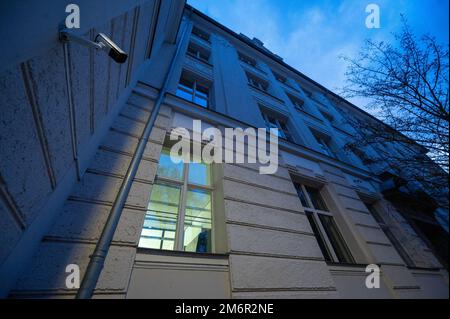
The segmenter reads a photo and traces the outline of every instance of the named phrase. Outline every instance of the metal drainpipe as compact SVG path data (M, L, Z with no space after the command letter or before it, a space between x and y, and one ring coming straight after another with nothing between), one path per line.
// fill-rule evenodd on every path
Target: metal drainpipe
M152 112L141 137L117 196L99 240L92 255L82 282L76 297L78 299L87 299L92 297L97 282L104 265L105 260L121 215L122 211L130 190L134 178L155 122L161 106L164 100L171 76L173 72L176 62L181 50L181 45L184 39L189 26L187 23L178 42L176 51L171 61L170 67L165 77L164 82L154 106Z
M72 90L71 81L71 63L69 51L69 44L65 41L63 44L64 61L65 69L66 86L68 99L69 110L69 114L71 137L71 141L73 156L76 166L77 180L81 179L80 167L78 155L77 139L76 128L76 119L75 108L73 104Z

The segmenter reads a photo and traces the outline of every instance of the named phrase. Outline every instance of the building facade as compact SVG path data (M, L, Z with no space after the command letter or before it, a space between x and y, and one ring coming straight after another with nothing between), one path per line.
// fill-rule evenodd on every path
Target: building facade
M78 289L67 287L67 265L78 265L82 279L109 220L123 193L126 197L103 268L96 283L93 298L448 298L448 265L437 244L412 219L442 228L430 214L416 215L417 206L400 211L412 202L389 188L380 165L370 165L343 146L357 133L346 118L352 116L375 120L368 115L284 63L282 59L265 48L262 42L233 32L181 1L130 1L122 2L85 21L82 34L91 38L99 31L106 33L130 53L127 64L117 65L105 56L72 43L65 49L53 34L34 44L42 49L26 55L16 48L0 69L1 137L1 245L0 264L1 296L12 298L75 298ZM202 120L202 129L215 128L224 133L226 128L277 128L279 136L278 171L274 174L262 175L256 163L174 163L169 159L170 133L180 128L194 135L193 120ZM366 267L371 263L381 269L380 288L366 288ZM46 23L56 24L65 16L62 5ZM367 156L376 158L377 149L364 150ZM134 162L138 171L129 178ZM15 13L15 7L0 11Z

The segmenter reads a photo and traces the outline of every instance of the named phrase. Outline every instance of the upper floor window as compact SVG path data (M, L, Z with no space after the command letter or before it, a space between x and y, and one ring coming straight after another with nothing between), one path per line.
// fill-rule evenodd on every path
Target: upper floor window
M295 186L301 202L304 207L306 215L316 238L323 255L326 261L330 262L349 263L356 263L343 237L340 232L334 219L333 214L329 212L327 207L320 194L319 189L314 188L300 184L296 184Z
M395 236L388 225L384 221L379 213L372 204L364 203L367 208L379 225L381 229L392 244L403 260L408 267L414 267L415 265L413 261L409 256L405 249L403 247L400 242Z
M324 96L322 95L319 96L319 93L313 94L314 93L308 90L309 89L302 88L303 91L308 98L312 100L316 103L320 105L324 108L328 108L328 107L324 101L323 102Z
M304 89L303 90L303 91L308 98L313 98L313 95L311 91Z
M182 163L176 164L171 160L169 148L163 148L160 159L154 184L152 190L148 207L138 247L156 249L208 253L212 252L212 195L211 166L203 163Z
M209 88L206 82L194 77L187 74L188 73L183 73L179 83L176 95L201 106L207 108L209 105Z
M330 114L326 112L320 111L320 112L323 116L325 118L329 121L330 124L333 124L334 122L334 117Z
M251 66L256 68L257 64L257 61L254 59L250 57L239 52L238 54L239 60Z
M189 55L195 57L195 58L204 62L209 63L210 57L210 52L207 50L193 43L190 43L187 51Z
M194 26L192 31L192 35L193 34L198 37L208 42L210 41L210 35L204 31Z
M261 113L264 119L266 128L269 132L272 129L278 129L278 136L285 139L289 141L293 141L293 137L290 133L285 121L270 114L266 112L262 111L261 112Z
M287 95L292 103L296 109L304 111L304 101L301 99L294 96L290 94L287 94Z
M331 138L322 134L313 131L313 134L322 151L326 154L330 156L330 157L337 158L337 156L333 150L333 149L331 146Z
M274 75L278 82L279 81L281 83L286 84L287 82L287 78L280 74L275 72L273 72Z
M269 85L268 82L265 81L247 72L246 75L247 75L248 83L252 86L256 88L265 92L268 92Z

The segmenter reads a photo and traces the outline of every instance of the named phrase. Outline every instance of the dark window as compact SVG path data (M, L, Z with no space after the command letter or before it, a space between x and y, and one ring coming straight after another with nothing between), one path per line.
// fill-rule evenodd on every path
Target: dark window
M379 225L382 230L390 241L401 257L407 266L413 267L415 264L401 244L399 240L398 240L390 229L390 227L385 223L383 219L378 212L373 206L374 205L366 204L365 202L365 204L367 208Z
M338 158L337 157L332 148L330 145L330 137L325 137L324 135L314 132L313 133L313 134L316 140L323 152L331 157L336 158Z
M315 209L324 211L328 211L328 210L320 194L318 189L313 188L305 186L305 188L307 192L312 204Z
M278 82L279 81L281 83L286 84L287 80L287 78L277 73L273 72L274 75Z
M300 200L305 210L306 215L316 238L325 260L330 262L349 263L356 263L343 237L339 231L332 214L328 210L323 199L321 197L319 189L299 184L295 185Z
M238 53L239 60L251 66L256 68L257 64L256 60L248 56L241 53Z
M332 216L322 214L318 214L318 215L328 237L329 237L331 244L338 259L342 263L353 263L355 262L341 234L340 233L334 220Z
M300 110L304 110L304 101L301 99L294 96L290 94L287 94L290 100L296 109Z
M246 73L248 81L249 84L254 87L258 89L267 93L268 91L269 83L259 78L248 73Z
M331 114L324 112L320 111L323 116L332 124L334 123L334 118Z
M266 127L266 128L269 132L272 129L277 129L278 135L280 137L285 139L289 141L293 141L293 138L287 126L285 121L274 116L263 111L262 110L262 115L264 119Z
M210 35L204 31L199 29L200 28L194 27L192 31L192 35L193 34L198 37L208 42L209 42L210 38Z
M312 92L309 91L305 89L303 89L303 90L305 94L308 98L312 98L313 96Z
M305 207L310 207L310 206L307 201L306 196L303 190L303 186L302 188L301 185L296 184L295 186L296 186L297 193L301 202L304 208Z
M209 63L210 56L210 52L192 43L191 43L188 48L188 54L191 56L195 57L195 58L204 62Z
M326 261L331 262L333 261L328 250L323 237L315 220L312 212L307 211L306 214L307 217L312 229L315 236L319 245L319 247Z
M449 234L439 225L426 222L415 219L413 221L415 227L419 229L419 233L423 234L422 236L439 259L439 260L447 270L449 266Z
M176 94L178 96L182 98L195 103L203 107L207 108L209 104L209 89L207 86L197 79L187 76L187 74L183 74L180 80Z

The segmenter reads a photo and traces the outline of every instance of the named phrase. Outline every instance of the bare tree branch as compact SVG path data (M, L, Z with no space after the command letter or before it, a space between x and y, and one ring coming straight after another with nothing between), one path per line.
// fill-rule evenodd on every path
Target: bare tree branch
M403 27L400 33L395 35L396 45L381 42L367 41L357 57L343 57L348 64L346 75L347 81L340 93L348 98L363 97L370 101L368 107L378 111L378 117L382 122L363 116L358 117L351 113L346 114L346 119L359 133L358 138L348 142L347 148L369 163L371 159L365 155L369 148L376 151L381 157L375 161L386 161L389 168L400 173L401 177L420 182L431 190L448 193L449 147L449 50L448 45L439 44L434 37L427 35L417 38L408 25L406 19L402 17Z

